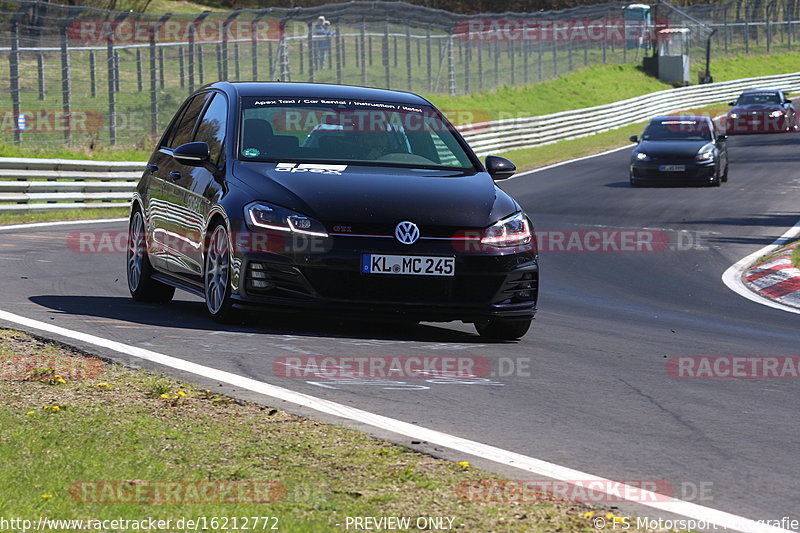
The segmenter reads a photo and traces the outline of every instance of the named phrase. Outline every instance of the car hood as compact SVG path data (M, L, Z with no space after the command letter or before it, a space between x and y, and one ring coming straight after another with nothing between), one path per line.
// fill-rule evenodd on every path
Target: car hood
M753 104L749 105L745 105L737 106L732 107L729 113L736 113L759 112L769 112L779 110L783 110L783 106L776 104Z
M693 158L703 148L713 144L708 141L641 141L635 151L642 152L652 157L662 157Z
M371 224L394 224L407 219L421 225L460 227L485 227L520 209L515 201L495 185L486 172L467 174L458 171L348 165L339 171L335 165L319 165L320 169L312 171L299 164L255 162L237 162L234 173L235 179L251 190L252 199L271 202L294 210L323 222Z

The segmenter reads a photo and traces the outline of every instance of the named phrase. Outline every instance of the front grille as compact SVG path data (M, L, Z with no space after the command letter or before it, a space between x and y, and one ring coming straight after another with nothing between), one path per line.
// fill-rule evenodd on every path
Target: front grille
M502 276L491 276L469 275L449 277L410 276L370 274L309 268L304 268L303 273L317 292L323 297L343 300L376 301L407 303L489 303L497 293L503 280Z
M538 271L521 271L510 274L506 280L498 296L498 301L493 303L504 304L511 304L531 302L536 303L538 296Z

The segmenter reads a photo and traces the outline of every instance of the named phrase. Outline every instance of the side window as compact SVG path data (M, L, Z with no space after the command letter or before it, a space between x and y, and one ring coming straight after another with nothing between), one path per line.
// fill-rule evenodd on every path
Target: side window
M192 141L193 130L198 118L210 95L209 92L195 96L190 103L186 106L182 116L177 123L173 126L173 130L168 137L166 142L166 146L173 148Z
M227 101L224 95L218 93L213 96L214 97L203 116L194 139L197 142L205 142L209 145L210 153L210 160L219 165L225 138L228 113L228 108Z

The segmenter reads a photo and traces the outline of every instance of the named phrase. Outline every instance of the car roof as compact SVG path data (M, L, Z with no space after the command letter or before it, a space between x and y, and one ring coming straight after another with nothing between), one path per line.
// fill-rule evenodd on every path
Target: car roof
M370 101L382 101L402 104L421 105L432 105L429 101L422 97L409 92L345 85L293 82L232 82L224 81L206 85L197 91L213 88L221 90L231 96L273 97L326 98L346 98Z
M742 94L755 93L778 93L782 91L778 89L747 89L742 92Z
M701 115L669 115L665 116L661 116L653 117L650 122L661 121L677 120L696 121L711 121L710 117Z

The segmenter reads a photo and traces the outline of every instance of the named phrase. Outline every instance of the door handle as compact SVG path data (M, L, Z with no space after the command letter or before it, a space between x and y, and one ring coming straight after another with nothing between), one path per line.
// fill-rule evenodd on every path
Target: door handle
M148 164L146 168L147 168L147 170L151 172L155 172L158 171L159 168L157 164Z
M169 173L169 177L170 177L172 181L176 181L181 179L182 177L181 173L177 171L173 171Z

